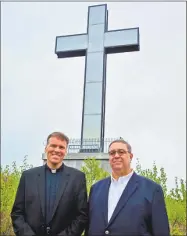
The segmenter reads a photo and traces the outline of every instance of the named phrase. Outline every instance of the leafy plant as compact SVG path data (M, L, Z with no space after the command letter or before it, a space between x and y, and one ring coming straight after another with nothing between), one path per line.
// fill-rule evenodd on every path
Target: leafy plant
M1 173L1 194L0 205L1 203L0 210L1 208L0 214L1 226L0 231L0 235L14 235L13 229L12 228L10 215L14 201L17 189L21 174L24 170L31 168L33 166L27 164L27 156L25 156L23 161L23 165L18 168L16 164L16 162L13 162L11 168L8 164L5 168L0 167Z
M81 168L81 170L85 173L86 177L87 185L88 194L90 191L90 189L93 184L98 181L109 176L109 173L105 171L105 170L100 167L100 163L101 164L99 160L97 160L93 157L94 158L89 158L84 160L83 165Z
M136 172L139 174L149 178L158 183L162 186L164 193L165 199L171 231L171 235L175 236L182 235L186 235L186 182L181 179L175 178L175 186L172 190L168 190L167 185L167 176L165 172L164 168L158 169L154 161L152 169L143 169L138 159L136 167ZM1 198L0 202L1 206L0 217L1 222L0 235L14 235L11 222L10 215L20 177L22 172L27 169L32 168L32 165L27 164L27 156L25 156L23 161L23 165L17 168L16 162L12 162L12 166L5 166L5 168L0 167L1 173ZM81 170L85 173L87 182L87 189L89 194L91 186L96 182L110 175L108 172L101 168L100 162L93 157L84 160Z

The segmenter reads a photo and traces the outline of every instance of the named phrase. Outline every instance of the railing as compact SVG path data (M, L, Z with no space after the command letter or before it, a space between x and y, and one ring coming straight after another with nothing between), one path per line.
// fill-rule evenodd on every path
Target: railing
M101 140L99 139L84 139L82 145L81 144L81 139L70 139L70 141L68 147L68 153L95 153L102 152L100 145L101 144ZM106 153L108 152L108 147L111 142L115 140L114 138L104 138L106 139L102 140L102 145L103 143L104 148L103 152Z

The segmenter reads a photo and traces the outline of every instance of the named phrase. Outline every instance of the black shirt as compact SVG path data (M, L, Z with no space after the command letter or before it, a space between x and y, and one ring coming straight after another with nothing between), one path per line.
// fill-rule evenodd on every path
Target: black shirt
M46 197L45 201L46 211L46 224L47 224L51 221L52 215L52 211L54 207L54 204L55 202L58 189L60 177L63 170L63 165L62 163L61 167L56 170L56 173L52 173L52 170L46 165L46 175L45 181Z

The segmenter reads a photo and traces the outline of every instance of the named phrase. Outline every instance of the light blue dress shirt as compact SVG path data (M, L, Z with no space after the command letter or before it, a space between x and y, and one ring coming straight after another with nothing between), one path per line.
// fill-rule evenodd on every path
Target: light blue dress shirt
M111 182L109 190L108 203L108 223L114 211L121 196L124 190L133 174L133 170L132 172L125 176L119 177L119 179L117 180L112 177L112 174L111 177Z

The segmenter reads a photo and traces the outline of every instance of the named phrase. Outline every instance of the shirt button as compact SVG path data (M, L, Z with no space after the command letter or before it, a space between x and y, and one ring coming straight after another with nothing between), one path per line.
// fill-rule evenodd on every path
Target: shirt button
M107 231L106 229L105 234L107 234L108 236L109 232L108 229Z

